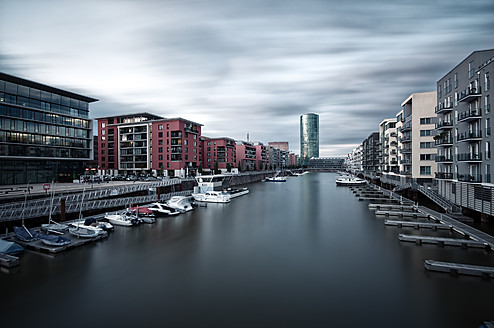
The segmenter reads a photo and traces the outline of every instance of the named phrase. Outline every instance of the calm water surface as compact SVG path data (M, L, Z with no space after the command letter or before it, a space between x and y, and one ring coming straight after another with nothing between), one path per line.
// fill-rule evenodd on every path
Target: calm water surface
M335 174L319 173L292 178L285 183L257 183L249 185L250 194L233 200L230 204L213 204L173 218L160 218L155 225L142 225L135 228L116 227L114 233L106 240L55 256L26 252L19 267L0 275L0 308L2 327L30 327L34 325L65 324L69 327L333 327L477 327L484 320L494 320L494 282L473 277L453 277L446 274L426 272L423 266L424 258L494 266L494 255L485 251L400 243L396 235L401 232L451 236L449 232L420 231L387 227L368 209L368 202L359 202L348 188L335 186Z

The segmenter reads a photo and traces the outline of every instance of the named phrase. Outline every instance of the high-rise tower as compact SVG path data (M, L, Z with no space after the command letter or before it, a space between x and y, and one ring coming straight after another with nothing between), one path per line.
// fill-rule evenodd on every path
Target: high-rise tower
M311 157L319 157L319 115L312 113L300 115L300 144L301 146L300 151L301 165L307 165Z

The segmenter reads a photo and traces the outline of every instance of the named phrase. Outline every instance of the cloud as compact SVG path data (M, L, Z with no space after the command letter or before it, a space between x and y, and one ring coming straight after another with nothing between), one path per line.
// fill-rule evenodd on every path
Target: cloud
M484 49L493 44L494 4L489 0L457 1L393 1L389 0L340 2L324 0L290 1L242 1L226 0L204 1L122 1L108 0L64 1L4 0L0 13L0 69L8 73L98 98L99 102L91 106L91 117L146 111L167 117L183 117L203 124L203 134L210 136L225 136L244 140L248 131L252 139L267 143L274 140L287 140L295 153L299 151L299 116L313 111L320 115L320 156L347 153L375 130L383 118L394 117L399 110L401 104L411 93L433 91L438 80L474 50Z

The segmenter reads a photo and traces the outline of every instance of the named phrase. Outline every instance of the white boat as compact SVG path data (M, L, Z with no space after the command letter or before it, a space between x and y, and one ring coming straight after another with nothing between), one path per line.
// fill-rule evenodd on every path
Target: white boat
M125 211L124 212L118 213L106 213L104 217L106 219L112 224L114 225L125 226L131 226L136 225L138 224L140 220L134 215Z
M267 182L286 182L286 178L282 177L274 176L276 177L266 177L265 180Z
M229 195L231 199L232 198L238 197L244 195L249 194L250 190L249 192L248 188L244 188L236 189L229 188L225 190L224 189L223 193Z
M202 202L223 203L227 203L230 202L230 196L221 192L217 191L208 191L204 193L192 193L192 197L197 201Z
M84 228L98 232L98 234L104 234L106 230L110 230L114 227L110 226L112 227L107 226L108 222L102 223L96 221L96 220L88 222L91 219L87 219L83 221L82 220L78 220L70 223L71 226L76 227Z
M363 185L367 184L367 181L366 180L355 177L349 177L343 176L345 177L340 177L336 179L336 184L339 186L346 186L359 185Z
M181 214L179 210L168 205L165 203L157 202L155 203L151 203L147 208L158 215L167 215L169 216Z
M166 205L177 210L182 213L185 212L193 210L192 204L190 202L190 197L184 196L172 196L167 202L166 200Z
M98 236L99 232L91 229L89 229L86 227L81 227L77 226L79 227L73 227L69 228L69 233L79 238L92 238Z

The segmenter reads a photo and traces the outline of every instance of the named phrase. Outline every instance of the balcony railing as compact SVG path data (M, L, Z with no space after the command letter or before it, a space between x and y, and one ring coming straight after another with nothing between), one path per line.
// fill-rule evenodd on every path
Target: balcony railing
M470 174L464 174L466 175L460 174L458 174L457 179L458 177L458 181L467 182L477 183L481 183L482 181L482 175L478 174L474 175Z
M441 146L452 145L453 143L453 138L451 137L447 137L443 138L435 140L435 145L437 146Z
M468 88L460 93L458 100L458 101L462 102L463 101L471 101L481 96L481 88L479 87L477 88Z
M412 151L412 149L410 148L403 148L402 150L401 148L401 153L404 154L411 153Z
M441 155L442 156L436 156L435 158L435 162L453 162L453 160L452 156L448 155L449 156L445 156Z
M447 112L452 111L453 107L454 106L450 103L445 105L441 103L438 107L437 105L435 108L435 113L443 113Z
M441 121L441 122L435 124L436 129L451 129L453 125L454 124L450 121Z
M466 141L470 140L471 141L475 141L482 138L482 132L483 131L480 130L476 131L466 132L458 134L457 139L457 141Z
M438 179L453 179L453 173L437 172L435 174L435 178Z
M457 155L457 160L460 161L472 161L470 162L482 161L482 154L480 153L462 153Z
M471 110L465 111L463 112L458 115L458 122L466 121L470 121L480 119L482 115L481 113L481 109L480 108L476 108Z
M399 138L402 143L412 142L410 141L412 141L411 136L407 136L405 137L401 137Z

